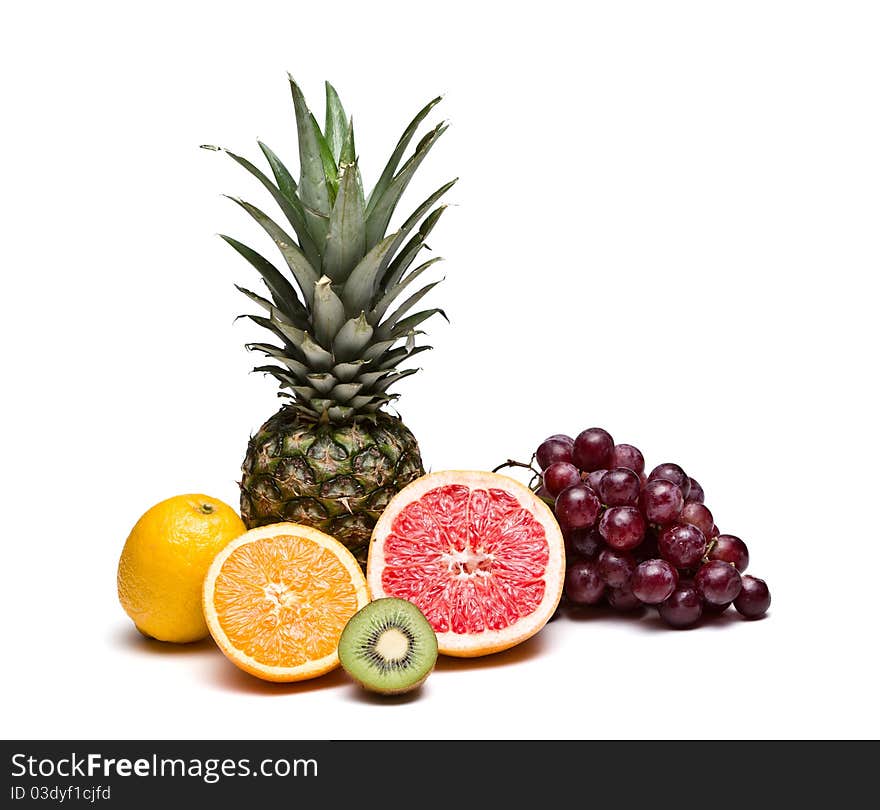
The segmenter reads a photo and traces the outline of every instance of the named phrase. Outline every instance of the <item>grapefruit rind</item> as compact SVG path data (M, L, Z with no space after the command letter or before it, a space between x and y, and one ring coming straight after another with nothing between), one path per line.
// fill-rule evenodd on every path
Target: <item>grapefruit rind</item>
M203 610L210 634L223 654L240 669L263 680L274 682L294 682L318 677L338 667L339 663L337 648L323 657L290 667L268 665L247 654L232 643L223 628L214 603L215 584L224 564L235 551L243 546L253 542L280 536L293 536L307 539L332 552L348 574L354 587L358 611L370 601L366 582L360 565L348 549L336 539L317 530L300 524L281 522L249 530L220 551L214 559L204 581L202 599Z
M399 595L387 592L383 584L383 574L386 568L384 544L390 534L396 517L408 506L435 489L447 486L463 485L473 490L501 489L512 497L543 527L548 552L543 574L544 592L540 602L533 611L519 618L501 630L486 629L476 633L459 633L435 629L440 653L448 656L461 657L475 657L490 654L514 647L536 634L549 620L557 608L563 592L565 569L564 541L561 530L550 508L528 488L515 479L495 473L465 470L446 470L427 474L408 485L394 496L378 520L371 537L367 566L367 580L372 600Z

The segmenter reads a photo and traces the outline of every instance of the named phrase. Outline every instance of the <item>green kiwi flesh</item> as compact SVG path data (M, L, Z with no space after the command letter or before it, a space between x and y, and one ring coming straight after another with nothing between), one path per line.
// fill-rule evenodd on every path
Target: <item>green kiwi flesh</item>
M417 606L405 599L381 598L367 604L348 621L341 635L338 648L339 660L345 671L366 689L385 694L400 694L418 688L435 666L438 650L436 635L430 624Z

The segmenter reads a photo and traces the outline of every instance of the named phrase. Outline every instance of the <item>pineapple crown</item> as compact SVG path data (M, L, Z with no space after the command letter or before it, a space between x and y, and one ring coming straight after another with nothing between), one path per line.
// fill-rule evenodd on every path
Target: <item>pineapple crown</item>
M434 98L419 111L404 131L371 192L365 196L355 148L353 120L347 116L335 88L326 82L326 114L323 132L297 84L290 76L298 139L300 171L298 183L270 147L258 141L275 181L247 159L217 146L202 147L224 152L259 180L275 201L297 238L254 205L230 197L264 229L281 253L288 271L284 272L254 250L229 236L220 236L255 268L267 288L268 298L236 284L238 289L267 314L246 316L275 335L280 344L250 343L245 347L263 353L275 362L253 369L274 376L299 413L317 420L339 422L374 413L400 396L387 391L397 381L418 371L414 368L400 369L400 364L431 346L415 346L420 324L443 310L434 307L408 314L439 281L429 282L398 303L399 296L440 258L434 258L412 267L446 206L433 207L457 180L449 181L434 192L391 234L386 233L398 202L419 165L448 126L442 121L421 138L406 161L403 157L421 124L441 98Z

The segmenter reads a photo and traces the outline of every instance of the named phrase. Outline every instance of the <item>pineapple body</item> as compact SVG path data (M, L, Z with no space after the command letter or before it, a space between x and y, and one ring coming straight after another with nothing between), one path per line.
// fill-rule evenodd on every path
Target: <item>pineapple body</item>
M349 548L361 564L365 566L370 537L376 521L395 492L425 473L415 436L398 417L383 412L348 423L316 423L291 406L285 406L268 420L251 439L242 467L240 514L248 528L281 521L290 521L307 524L334 536Z

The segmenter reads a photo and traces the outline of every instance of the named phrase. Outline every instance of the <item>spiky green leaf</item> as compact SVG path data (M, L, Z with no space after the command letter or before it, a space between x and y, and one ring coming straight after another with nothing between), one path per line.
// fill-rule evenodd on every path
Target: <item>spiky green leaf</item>
M443 97L439 96L432 100L419 111L407 127L398 142L369 198L367 205L367 212L370 213L378 200L390 186L404 153L421 123L436 105L441 101Z
M342 144L340 148L340 155L339 160L340 170L343 165L355 163L357 158L354 139L354 135L353 120L350 120L347 124Z
M341 382L349 382L359 375L365 365L365 361L361 360L355 360L357 361L337 363L331 370L334 376Z
M385 405L396 399L396 395L380 395L376 396L373 396L368 403L360 407L359 410L365 413L375 413Z
M286 370L276 366L271 366L267 365L254 367L253 372L259 372L266 373L271 375L284 385L288 387L296 386L299 382L294 375Z
M432 147L448 127L444 124L440 124L421 140L414 153L394 177L386 189L370 208L368 205L366 232L368 246L374 244L380 240L386 232L392 215L400 198L419 166Z
M342 162L340 156L347 127L347 117L339 96L335 89L329 82L325 82L325 95L326 99L325 110L325 123L324 134L331 153L338 163Z
M417 207L414 211L405 221L400 230L404 237L415 227L431 207L449 190L457 183L459 178L455 178L449 181L435 191L421 204Z
M298 345L291 341L286 333L281 330L279 323L271 318L255 315L246 315L245 317L251 320L271 332L285 343L286 350L299 352Z
M311 373L306 375L307 382L317 391L322 394L328 394L338 382L332 374L325 372L323 373Z
M329 393L329 397L339 404L344 404L348 402L362 390L364 384L358 383L340 383L333 387Z
M308 313L296 293L292 285L274 265L258 253L234 238L220 234L222 238L250 263L260 274L265 281L276 304L293 323L303 328L308 324Z
M323 248L326 237L331 203L321 146L316 126L300 89L293 79L289 77L291 92L294 104L298 138L300 165L300 179L298 185L298 194L303 204L304 216L308 229L319 255L323 255Z
M400 322L405 314L436 286L442 281L438 280L424 286L406 299L389 315L386 318L380 326L380 331L385 330L390 334L390 330L393 330L397 323Z
M275 308L275 304L254 292L238 285L234 285L237 289L252 301L271 313Z
M420 369L403 369L401 371L389 374L372 387L375 392L385 392L392 385L402 379L416 373Z
M424 321L436 314L440 314L448 320L443 310L439 308L432 308L430 309L421 311L405 318L393 325L389 325L383 324L375 333L381 338L398 339L404 337L413 329Z
M345 310L342 302L333 289L331 279L323 275L314 286L313 321L315 336L319 344L325 347L331 347L335 337L342 327L345 321Z
M291 174L284 164L278 157L275 152L262 142L258 140L258 144L266 159L274 176L279 190L284 197L293 202L297 200L296 195L297 185Z
M332 345L333 353L338 360L347 361L361 358L361 352L369 343L374 331L362 312L358 317L350 319L344 323L335 336Z
M411 357L424 351L432 350L431 346L423 345L425 346L413 347L406 346L398 348L388 352L374 363L378 369L387 370L395 368L403 362Z
M406 288L410 284L423 273L436 263L443 260L442 257L434 257L413 270L403 279L385 292L377 304L372 310L370 314L370 319L375 323L379 323L387 311L390 305Z
M284 355L285 349L274 345L260 342L246 343L245 348L250 351L259 351L269 356L280 356Z
M391 234L374 246L354 268L344 285L342 293L342 299L350 316L366 310L375 295L387 258L395 243L396 234Z
M330 204L321 146L313 117L308 107L301 90L293 78L289 75L289 82L294 105L297 128L300 163L299 195L305 206L320 214L328 216L330 212Z
M311 114L311 120L319 150L324 174L329 195L329 203L332 209L338 188L338 169L337 164L330 147L325 138L316 119Z
M300 379L305 377L308 372L308 367L304 364L286 355L282 355L276 356L286 367Z
M353 120L350 120L341 151L340 162L340 172L342 165L355 164L354 170L357 188L360 200L365 212L365 201L363 183L359 165L357 165L357 157L355 148Z
M298 385L292 387L298 397L307 402L310 402L318 392L309 386L302 386Z
M263 343L248 343L245 347L251 351L259 351L283 363L288 369L299 377L304 378L311 370L308 366L290 356L290 352L286 349Z
M297 235L301 249L313 265L319 266L320 260L318 249L307 224L305 210L296 194L289 198L257 167L248 160L226 149L220 147L204 145L202 148L223 152L256 177L269 192L290 223Z
M358 379L366 388L370 389L382 378L388 373L388 369L378 369L374 371L364 372L359 375Z
M269 320L276 331L284 338L286 345L293 346L301 350L303 342L307 336L307 332L293 324L288 323L283 319L279 317L277 310L271 313Z
M415 226L420 222L422 218L435 202L436 202L457 182L458 177L441 186L420 205L415 210L405 221L398 231L398 239L390 255L394 254ZM383 278L382 286L386 288L390 284Z
M365 253L365 224L363 200L357 183L357 166L353 163L343 165L339 190L331 213L327 240L323 258L323 272L335 282L344 283Z
M312 303L314 286L319 276L306 257L288 233L257 207L238 198L228 197L245 210L268 234L280 251L304 298L308 303Z
M371 344L368 348L363 351L362 356L364 360L370 361L374 360L383 354L387 350L393 346L397 339L390 339L388 340L381 340Z
M334 359L333 355L313 340L310 335L305 334L300 346L300 348L305 357L308 364L317 371L328 371L334 364Z
M354 397L349 401L348 406L352 408L352 410L360 410L374 399L373 395L370 394L366 395L359 395Z
M427 248L426 240L448 206L442 205L430 213L421 224L417 232L403 247L390 263L382 281L382 288L390 289L399 282L418 254L423 248Z

